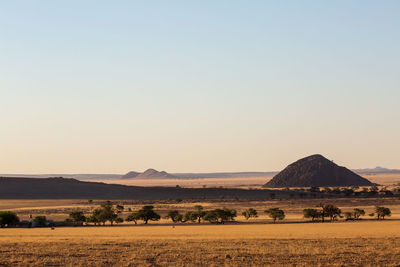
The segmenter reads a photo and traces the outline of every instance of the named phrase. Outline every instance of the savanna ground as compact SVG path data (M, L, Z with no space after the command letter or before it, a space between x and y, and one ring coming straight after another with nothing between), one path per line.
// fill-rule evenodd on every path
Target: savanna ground
M211 209L224 207L237 209L238 213L237 223L218 225L185 223L172 225L166 218L146 226L141 223L137 225L123 224L118 226L60 227L53 230L46 228L21 229L17 228L0 229L0 266L194 266L400 266L400 200L396 198L344 198L342 199L304 199L257 201L235 200L224 200L201 202L185 201L178 203L171 201L148 202L144 201L115 201L128 209L135 210L146 204L154 205L156 211L165 216L168 210L177 209L182 213L193 209L193 205L203 205L205 209ZM48 219L64 220L72 210L83 210L88 214L103 201L96 200L89 204L87 200L0 200L0 210L14 210L23 221L31 215L46 215ZM350 211L355 207L364 208L367 214L374 211L374 205L382 205L391 208L393 214L390 220L376 221L367 216L363 221L323 223L308 223L302 217L302 209L309 207L314 207L321 203L338 205L343 211ZM271 207L279 207L286 212L285 223L272 224L270 219L263 214L263 210ZM261 216L247 221L240 215L243 210L250 207L255 208ZM129 212L124 212L121 217L126 217Z
M142 226L85 227L57 228L53 230L47 228L25 229L0 229L0 265L7 266L203 266L398 266L400 259L400 221L364 221L353 222L286 224L197 225L157 226Z

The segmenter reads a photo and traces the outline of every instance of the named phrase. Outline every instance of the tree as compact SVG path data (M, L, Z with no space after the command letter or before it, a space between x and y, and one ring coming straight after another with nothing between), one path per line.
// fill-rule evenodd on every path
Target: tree
M193 222L197 221L199 217L197 212L191 211L189 211L185 213L183 217L183 221L189 221Z
M93 223L95 225L100 224L102 222L100 216L100 215L102 211L101 209L95 209L94 211L93 209L92 215L88 218L87 218L86 222L91 223ZM105 223L104 221L103 224Z
M274 224L278 218L278 220L283 220L285 218L285 214L284 211L278 208L270 208L270 209L264 211L271 219L272 217Z
M194 207L196 211L197 219L199 224L201 223L201 219L204 218L205 214L203 206L199 205L195 205Z
M221 223L223 224L228 221L234 221L234 219L237 215L237 214L236 210L232 209L225 208L223 209L217 209L209 211L206 211L204 218L204 220L206 220L212 223Z
M242 214L246 219L247 220L251 218L251 217L255 217L254 218L258 217L258 214L256 210L252 208L250 208L242 212Z
M303 210L303 214L304 218L311 218L313 222L316 218L322 217L321 216L321 215L320 211L319 211L315 209L307 208Z
M152 206L143 206L138 212L137 210L137 214L136 214L139 219L144 221L145 225L146 223L147 225L149 220L153 221L157 221L160 219L160 215L158 214L153 210L155 208Z
M178 210L173 210L169 211L167 216L166 217L171 219L174 223L178 222L182 222L183 218L183 217L179 212Z
M14 225L18 223L19 221L19 217L14 213L10 211L0 211L0 227L9 227Z
M92 212L92 214L86 221L86 222L90 222L95 224L96 225L102 223L104 226L107 221L109 221L112 227L113 223L117 221L118 217L118 215L111 202L107 201L108 202L102 203L100 208L96 209Z
M104 222L109 221L111 225L111 227L118 217L118 215L113 207L112 203L109 201L108 201L102 204L101 205L100 213L98 213L98 215L99 221L103 223L104 226L105 224L106 223Z
M67 220L75 222L84 222L86 221L86 217L84 215L82 211L74 211L69 214L69 218Z
M127 217L126 221L133 221L136 225L137 223L137 221L140 220L140 217L138 212L134 212L132 213Z
M354 215L354 219L359 220L361 216L364 216L365 215L365 211L363 209L355 208L353 213Z
M388 216L388 217L391 216L391 210L388 208L380 206L376 206L375 211L377 218L379 221L382 218L383 221L385 217Z
M323 205L322 210L323 215L321 216L328 217L329 217L331 222L332 221L335 220L337 217L341 215L341 210L337 207L333 205L329 204L325 205Z
M47 220L46 216L36 216L33 220L33 222L37 223L38 226L41 227L47 226Z

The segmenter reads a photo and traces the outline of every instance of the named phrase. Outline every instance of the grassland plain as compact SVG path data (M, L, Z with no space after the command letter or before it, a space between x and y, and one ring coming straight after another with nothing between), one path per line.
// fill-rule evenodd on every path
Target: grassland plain
M79 227L50 229L46 228L24 229L0 229L0 265L5 266L153 266L296 266L398 266L400 259L400 221L362 221L356 222L286 224L207 225L147 226Z
M138 210L141 206L149 204L154 205L156 211L165 216L169 210L178 210L182 213L193 209L194 205L201 205L206 209L212 209L224 207L236 209L238 213L237 221L244 221L244 218L240 215L242 211L248 208L255 208L259 213L259 218L249 220L252 222L264 222L268 219L263 212L266 208L278 207L284 210L286 215L285 221L304 221L302 211L305 208L312 208L322 203L333 204L341 208L343 212L350 211L354 208L363 208L368 213L374 212L375 205L388 206L392 211L392 219L400 219L400 198L392 197L394 198L348 198L326 199L277 199L265 201L231 200L195 201L185 201L178 203L174 201L158 201L154 202L144 201L114 201L114 203L123 205L125 209L121 215L124 219L130 212L127 210ZM0 200L0 210L11 210L17 213L22 220L28 220L31 213L33 216L40 215L45 215L48 219L59 220L64 220L71 211L81 210L88 214L100 205L105 200L94 200L92 204L85 200ZM152 222L152 224L157 223L163 224L169 221L163 219L158 222Z
M238 216L237 222L223 225L199 224L174 224L164 219L146 226L141 223L137 225L127 224L112 226L59 227L54 230L47 228L35 228L31 229L17 228L0 229L0 266L400 266L400 198L339 198L337 199L277 199L265 201L228 200L202 201L185 201L178 203L174 201L115 201L128 209L135 210L146 204L152 204L161 215L165 216L168 210L177 209L183 212L193 209L194 205L201 204L206 209L225 207L237 209L239 215L242 210L252 207L259 211L261 217L247 221L242 216ZM91 203L86 200L0 200L0 210L13 210L23 219L27 219L29 215L46 215L49 219L64 220L72 210L83 210L87 215L103 201L95 200ZM367 215L363 221L354 222L314 223L306 222L302 217L302 209L316 206L320 203L330 203L338 206L344 211L350 211L356 207L365 209L366 213L373 212L375 204L391 207L392 213L390 220L380 221L372 220ZM279 207L285 210L287 216L283 223L272 224L262 211L269 207ZM121 216L126 217L129 212L124 212Z

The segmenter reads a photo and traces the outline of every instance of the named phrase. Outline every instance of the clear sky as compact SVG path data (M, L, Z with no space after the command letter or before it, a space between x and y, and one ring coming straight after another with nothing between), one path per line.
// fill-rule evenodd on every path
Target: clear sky
M400 1L233 1L10 1L0 2L0 173L124 173L130 170L142 171L150 167L173 172L228 171L258 171L279 170L300 157L320 153L340 164L353 168L381 166L400 169Z

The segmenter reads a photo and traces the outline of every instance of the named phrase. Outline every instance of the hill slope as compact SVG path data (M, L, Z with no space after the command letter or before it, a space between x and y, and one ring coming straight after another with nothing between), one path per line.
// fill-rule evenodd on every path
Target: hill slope
M148 187L130 186L92 182L85 182L74 179L58 178L32 178L0 177L0 199L111 199L150 200L163 200L180 198L185 199L218 199L222 197L228 198L264 199L268 198L268 193L274 191L268 190L227 189L223 188L193 188L159 187Z
M275 177L263 186L266 187L276 188L281 187L309 187L316 186L314 187L333 186L369 186L374 184L364 178L344 167L339 166L321 155L313 155L299 160L291 164L275 176Z

